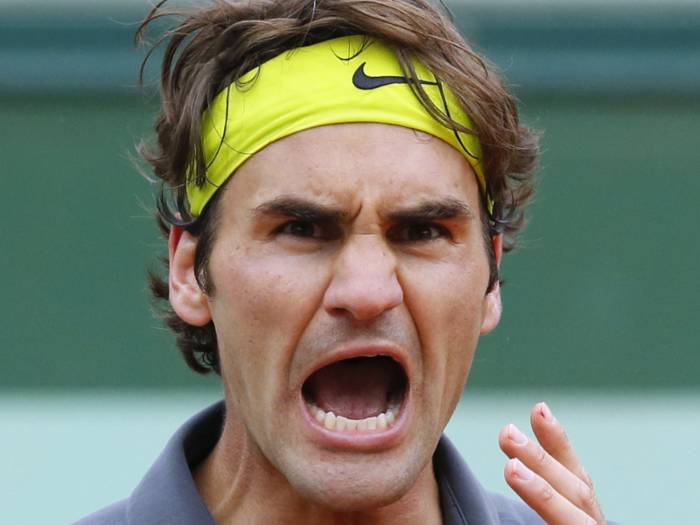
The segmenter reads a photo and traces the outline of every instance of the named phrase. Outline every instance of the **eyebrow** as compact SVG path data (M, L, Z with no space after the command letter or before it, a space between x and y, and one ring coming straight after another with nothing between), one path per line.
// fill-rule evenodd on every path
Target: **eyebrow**
M447 198L424 202L414 207L410 207L406 209L392 212L387 215L390 222L397 223L449 220L468 220L476 216L468 204L455 198L447 197Z
M318 204L301 197L289 196L280 196L255 208L251 214L255 217L267 216L284 217L293 217L297 219L319 223L336 223L341 222L349 217L348 213L338 208ZM416 206L387 213L387 220L392 223L406 223L447 220L468 220L474 218L474 213L468 204L455 198L448 197L421 203Z
M251 214L255 217L265 216L288 217L293 217L300 220L304 220L319 223L329 223L341 221L347 217L347 213L337 208L317 204L304 198L291 196L280 196L255 208Z

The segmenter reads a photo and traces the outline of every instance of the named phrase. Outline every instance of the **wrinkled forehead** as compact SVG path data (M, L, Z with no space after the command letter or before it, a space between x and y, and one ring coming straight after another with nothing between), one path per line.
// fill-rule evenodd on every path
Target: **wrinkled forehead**
M478 209L478 182L473 170L462 154L449 144L433 136L400 126L372 123L351 123L330 125L302 131L279 140L250 157L236 172L226 185L225 193L236 193L228 198L249 212L266 203L285 197L303 198L325 206L341 207L348 213L354 213L363 206L370 206L387 211L398 206L416 206L423 202L449 199L463 202L473 208Z

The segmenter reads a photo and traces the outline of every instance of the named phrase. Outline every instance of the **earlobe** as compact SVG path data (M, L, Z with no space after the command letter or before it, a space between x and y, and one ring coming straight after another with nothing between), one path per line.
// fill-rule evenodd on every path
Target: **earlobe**
M496 327L500 319L502 308L500 289L500 285L498 281L494 284L493 288L485 297L484 316L481 329L481 335L485 335ZM502 253L502 235L493 236L493 245L497 264L500 268Z
M187 323L196 326L204 326L212 320L207 296L200 287L195 276L194 265L196 250L196 239L180 227L174 226L171 229L168 246L169 254L169 296L172 307L179 317Z

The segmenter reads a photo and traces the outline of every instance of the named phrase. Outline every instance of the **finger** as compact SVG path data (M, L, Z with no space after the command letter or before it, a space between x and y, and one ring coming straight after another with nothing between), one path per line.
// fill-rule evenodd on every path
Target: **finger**
M602 519L602 514L595 493L589 485L556 460L534 440L530 439L512 424L505 427L499 436L499 444L509 458L516 458L530 470L546 481L551 488L579 509L596 519Z
M583 467L563 427L560 423L554 416L545 402L535 405L531 413L531 426L539 442L546 451L555 459L578 477L583 480L592 487L590 478Z
M529 469L519 459L510 459L505 468L505 478L510 487L534 510L545 520L548 525L599 525L605 522L598 521L571 503L542 478Z

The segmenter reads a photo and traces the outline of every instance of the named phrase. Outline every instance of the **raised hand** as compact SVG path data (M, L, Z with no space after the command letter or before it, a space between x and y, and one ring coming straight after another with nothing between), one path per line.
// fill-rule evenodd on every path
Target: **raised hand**
M564 429L545 403L538 403L531 412L531 425L538 442L529 438L512 424L503 428L499 436L499 444L504 453L510 458L505 468L505 479L512 489L550 525L605 525L605 520L596 496L591 480L574 451Z

